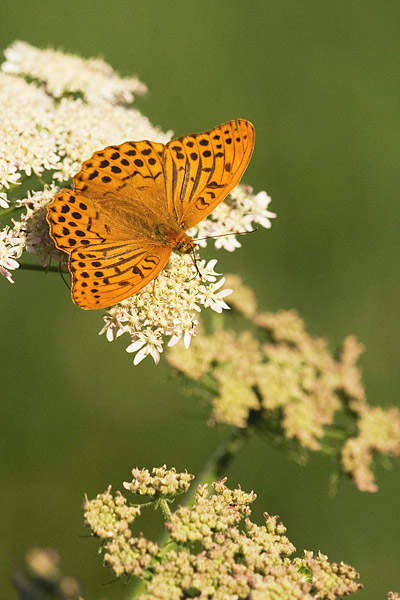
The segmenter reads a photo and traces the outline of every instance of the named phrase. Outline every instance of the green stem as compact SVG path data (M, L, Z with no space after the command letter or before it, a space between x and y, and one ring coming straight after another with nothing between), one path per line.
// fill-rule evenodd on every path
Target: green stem
M242 448L249 437L249 433L248 429L238 429L234 430L232 435L218 448L210 458L197 478L199 485L210 484L221 479L225 476L231 462ZM145 591L144 580L137 580L133 588L126 596L127 600L133 600ZM179 505L183 506L188 506L192 504L196 491L196 486L192 484L190 491L186 494L184 502ZM171 513L168 503L164 499L160 499L160 506L167 521ZM169 534L166 529L159 539L158 543L161 549L169 542Z
M198 478L199 484L203 485L212 483L219 480L224 477L232 461L242 448L250 435L249 429L244 429L236 428L226 442L218 448L210 458L201 472Z
M328 455L329 456L337 456L338 452L333 448L325 444L321 443L320 446L320 451L324 454Z
M54 272L59 273L60 271L59 267L51 266L46 267L36 264L26 264L20 263L20 264L19 268L23 270L29 270L45 272L45 273L50 272Z
M159 501L159 505L163 514L165 520L168 520L171 515L171 511L169 507L169 505L166 499L161 498Z
M23 207L19 207L11 206L8 208L2 209L0 214L0 218L2 219L6 216L13 213L14 212L21 209Z
M343 439L347 436L346 435L344 431L336 428L329 427L325 427L324 430L324 435L331 438L338 439Z

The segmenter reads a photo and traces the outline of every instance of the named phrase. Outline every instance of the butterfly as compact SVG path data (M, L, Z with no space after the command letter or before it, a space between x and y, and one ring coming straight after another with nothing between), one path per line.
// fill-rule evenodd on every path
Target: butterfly
M68 266L72 279L72 300L84 309L104 308L120 302L138 291L155 278L168 262L172 252L194 253L197 243L185 232L204 219L227 195L239 181L249 162L254 144L254 128L248 120L230 121L203 133L186 135L164 144L150 141L128 141L120 145L113 145L94 153L90 159L85 161L73 180L73 190L63 188L48 205L47 216L51 236L57 248L69 254Z

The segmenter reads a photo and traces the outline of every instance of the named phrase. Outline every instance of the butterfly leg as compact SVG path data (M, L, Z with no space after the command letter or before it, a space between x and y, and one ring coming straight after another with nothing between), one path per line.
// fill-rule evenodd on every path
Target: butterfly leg
M202 281L202 275L198 267L197 262L197 258L194 246L192 249L192 257L193 263L196 269L197 273L197 274ZM192 278L195 279L195 278L196 277Z

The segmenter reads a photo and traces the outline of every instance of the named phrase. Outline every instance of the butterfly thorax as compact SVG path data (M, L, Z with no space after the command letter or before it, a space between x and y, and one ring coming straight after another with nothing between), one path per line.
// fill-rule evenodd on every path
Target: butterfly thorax
M159 224L155 225L155 230L158 236L170 247L174 250L184 254L192 253L196 246L196 245L192 237L187 234L178 224L171 222L167 223Z

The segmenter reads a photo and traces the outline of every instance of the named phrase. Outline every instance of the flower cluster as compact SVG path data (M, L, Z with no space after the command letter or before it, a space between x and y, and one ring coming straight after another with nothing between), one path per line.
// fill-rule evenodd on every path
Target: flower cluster
M349 565L329 563L327 557L320 553L314 558L313 552L305 551L302 558L291 557L296 549L285 534L286 528L276 518L264 513L265 523L260 526L251 521L251 504L257 498L253 491L249 494L239 488L231 490L226 485L226 479L213 484L213 493L204 485L198 486L192 505L179 507L167 517L166 525L169 535L164 547L160 548L141 534L136 538L122 535L116 530L113 539L106 541L104 561L112 567L117 576L132 575L141 577L146 591L139 596L140 600L180 600L191 597L219 600L230 598L242 599L271 600L278 598L284 600L326 598L330 600L355 592L362 586L357 582L358 574ZM109 496L110 488L105 495L100 495L93 502L85 501L86 521L97 535L100 528L96 521L97 515L101 515L99 508L104 498L107 513L112 505ZM134 477L151 481L147 470L133 469ZM176 470L172 469L170 473L162 466L163 477L177 478ZM120 496L117 495L114 505L121 504ZM120 522L120 511L113 522ZM126 527L128 531L131 523L127 518Z
M358 576L357 572L350 566L342 562L339 564L329 562L328 557L319 551L315 558L313 552L308 551L304 551L304 557L295 561L297 566L308 570L311 576L313 589L316 594L316 597L328 600L335 600L335 598L344 596L349 594L349 590L353 591L357 591L361 586L356 583Z
M118 491L115 497L111 494L111 485L107 490L102 494L97 495L96 499L91 501L85 496L84 508L85 510L85 517L87 525L91 527L95 535L102 538L112 538L121 534L124 535L128 532L129 526L141 512L140 506L127 506L127 499Z
M215 248L223 248L231 252L240 247L240 243L234 234L254 231L254 226L259 225L267 229L271 228L271 219L277 215L267 209L272 199L263 191L254 196L251 186L239 185L229 194L227 199L216 207L207 219L203 220L194 228L190 230L192 236L199 239L198 245L204 248L207 244L207 238L218 236L214 241Z
M1 68L5 72L28 77L45 86L46 93L55 98L61 98L66 95L81 95L87 102L95 104L131 104L135 95L143 95L147 90L146 86L135 77L125 78L119 77L108 64L99 58L86 60L74 55L51 49L41 50L21 41L17 41L4 51L6 59Z
M208 307L219 313L229 308L223 299L232 291L227 289L221 290L225 280L224 278L217 280L218 274L214 270L217 261L213 259L207 263L199 259L197 265L202 275L202 280L198 277L191 257L187 255L180 256L174 254L165 268L154 283L147 286L133 296L107 310L103 318L106 323L99 334L105 333L109 342L125 333L129 334L132 343L126 349L128 353L136 352L134 360L135 365L148 355L152 356L156 364L159 362L165 336L169 336L168 346L173 346L183 337L185 348L189 346L192 336L196 333L201 306Z
M345 472L351 474L358 488L363 491L375 492L378 488L375 482L371 469L374 453L396 457L400 457L400 410L394 406L384 409L380 407L372 407L364 402L354 401L350 403L350 408L357 417L357 435L348 439L345 443L342 452L342 465Z
M111 567L117 576L128 574L139 576L143 575L143 570L149 566L154 556L160 551L157 544L145 539L141 533L138 537L133 536L130 526L141 513L141 506L129 506L125 497L118 491L114 497L111 493L111 486L102 494L98 494L94 500L89 500L85 495L84 508L85 523L92 529L94 535L104 540L103 550L105 564Z
M186 471L181 473L177 473L175 468L167 469L166 464L161 467L157 467L153 468L151 473L146 469L133 468L132 473L133 478L131 482L123 482L124 488L140 495L159 496L173 496L188 491L191 482L195 476Z
M151 139L166 143L171 137L151 125L147 118L130 106L133 91L144 91L144 86L135 80L121 78L107 65L101 61L85 60L50 50L40 50L21 42L17 42L5 51L8 60L0 66L0 129L2 133L0 148L0 206L6 211L0 217L19 214L23 208L27 211L17 220L13 218L13 228L8 231L10 239L5 241L4 228L0 267L7 270L7 259L19 258L24 250L38 254L42 265L59 255L48 235L48 227L45 217L46 207L59 188L60 182L68 182L79 170L82 162L98 149L111 143L121 143L129 139ZM29 239L45 240L44 246L40 243L29 244ZM77 91L83 92L81 99L68 94ZM22 184L23 193L19 194L18 187ZM8 268L17 268L14 263ZM125 98L125 105L120 102Z
M35 254L40 265L47 267L51 260L64 260L49 235L45 217L47 205L62 186L68 186L82 164L93 152L111 144L119 144L131 139L136 140L147 139L164 143L170 140L171 132L164 133L151 125L148 119L131 106L135 94L142 94L147 88L135 78L121 78L105 63L98 59L87 60L52 50L40 50L22 42L16 42L5 51L6 59L0 70L0 129L3 133L0 148L0 219L12 217L12 222L0 228L0 273L13 283L12 271L19 267L19 261L24 251ZM229 308L223 299L230 292L220 289L224 282L214 270L217 261L213 259L206 263L199 259L197 265L203 277L200 281L191 258L173 255L167 267L160 275L155 284L151 283L131 298L105 311L103 332L109 341L126 333L130 340L126 351L135 353L134 365L150 354L157 363L166 341L172 346L182 336L187 347L197 327L199 310L209 307L218 312ZM224 203L220 204L210 217L190 231L195 236L223 235L215 240L215 247L231 251L241 245L233 234L251 230L257 224L269 228L274 214L268 210L270 199L264 191L254 196L251 187L237 186ZM207 242L202 238L198 245L205 246Z
M217 493L211 496L206 486L199 486L197 490L194 505L190 507L186 506L178 508L171 516L168 523L166 524L172 540L178 543L185 543L198 541L212 543L215 533L225 531L230 527L236 526L247 516L252 513L248 505L256 499L256 495L252 491L249 495L240 489L230 490L225 485L225 480L214 484L214 488Z
M347 337L337 358L333 357L324 339L314 338L306 332L304 323L294 310L275 314L257 312L254 295L236 278L227 277L227 283L236 289L231 298L231 306L250 319L255 332L245 330L239 333L217 328L211 335L199 334L194 340L189 350L184 352L180 344L169 350L168 360L177 370L212 393L212 412L210 423L221 423L241 428L254 425L273 434L275 442L301 448L341 455L343 470L350 475L359 489L365 491L376 491L371 465L374 451L394 457L400 455L400 411L396 408L372 408L367 404L360 370L356 363L363 348L352 335Z

